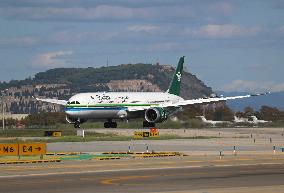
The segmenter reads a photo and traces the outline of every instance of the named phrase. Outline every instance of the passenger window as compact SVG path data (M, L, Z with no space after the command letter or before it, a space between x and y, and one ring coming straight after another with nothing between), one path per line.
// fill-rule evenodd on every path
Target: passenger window
M77 100L76 103L76 104L80 104Z

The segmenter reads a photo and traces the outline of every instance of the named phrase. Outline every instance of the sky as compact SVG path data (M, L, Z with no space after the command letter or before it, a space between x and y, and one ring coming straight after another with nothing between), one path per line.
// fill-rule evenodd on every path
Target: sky
M270 91L275 92L284 91L284 0L231 0L101 0L0 0L0 81L6 81L24 79L28 77L33 77L36 73L59 67L98 67L107 65L116 65L130 63L153 63L170 64L175 66L180 56L186 56L187 69L215 91L240 91L257 92Z

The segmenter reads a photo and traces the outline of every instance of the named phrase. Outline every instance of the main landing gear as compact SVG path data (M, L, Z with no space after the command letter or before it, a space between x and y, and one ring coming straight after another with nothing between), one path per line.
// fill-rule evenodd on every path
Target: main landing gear
M80 129L80 121L75 121L74 126L74 128L78 129L79 127Z
M155 123L147 122L148 121L143 121L143 127L155 127Z
M104 123L104 128L117 128L117 123L112 121L113 120L108 120L108 121Z

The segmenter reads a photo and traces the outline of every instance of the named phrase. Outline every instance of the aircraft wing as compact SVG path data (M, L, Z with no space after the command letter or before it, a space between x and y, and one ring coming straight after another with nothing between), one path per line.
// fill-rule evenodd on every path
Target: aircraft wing
M197 104L204 104L209 103L220 102L230 100L232 100L246 98L257 96L266 95L266 94L270 94L270 92L266 93L258 94L245 95L241 96L225 97L209 98L202 98L189 100L185 100L172 103L167 103L161 104L161 107L165 107L163 108L170 107L185 106Z
M64 105L65 106L66 105L68 101L64 100L52 99L46 99L34 98L39 101L51 103L60 105Z

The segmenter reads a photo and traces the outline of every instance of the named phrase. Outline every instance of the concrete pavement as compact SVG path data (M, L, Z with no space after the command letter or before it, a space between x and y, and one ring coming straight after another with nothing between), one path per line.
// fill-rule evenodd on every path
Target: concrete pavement
M27 192L31 193L35 192L48 193L54 192L71 193L80 192L84 193L95 192L191 192L226 192L226 190L232 190L236 192L246 192L262 190L262 192L272 192L276 190L279 192L284 192L284 183L283 179L284 175L284 156L280 155L274 156L253 155L255 156L237 157L224 157L221 159L217 156L194 156L170 158L133 159L102 161L74 161L59 163L16 165L12 165L0 166L0 192L7 193Z

